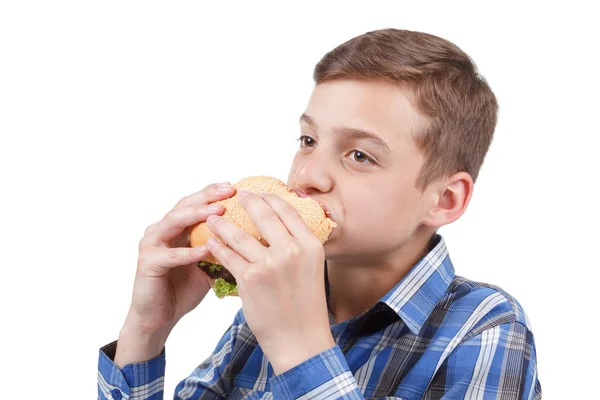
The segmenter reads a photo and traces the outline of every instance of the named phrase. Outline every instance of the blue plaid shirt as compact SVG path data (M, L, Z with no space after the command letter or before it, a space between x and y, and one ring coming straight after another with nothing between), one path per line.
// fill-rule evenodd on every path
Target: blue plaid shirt
M336 345L278 376L274 376L273 370L248 326L240 308L232 324L219 341L213 353L176 387L174 399L497 399L541 399L541 388L537 374L535 346L530 324L520 304L506 292L496 286L475 282L456 276L443 238L437 234L431 250L399 283L366 312L349 320L337 324L330 314L331 329ZM116 341L100 349L98 379L99 399L163 399L165 352L150 361L125 366L122 370L113 363Z

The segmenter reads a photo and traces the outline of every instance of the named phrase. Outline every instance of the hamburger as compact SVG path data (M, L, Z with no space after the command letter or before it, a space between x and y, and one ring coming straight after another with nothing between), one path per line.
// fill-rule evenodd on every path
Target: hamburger
M244 179L233 185L236 190L236 196L215 202L215 204L222 204L225 210L222 217L238 226L265 246L270 246L260 235L259 231L247 212L238 201L238 192L244 190L257 193L263 192L276 194L295 208L306 224L323 244L337 224L326 215L328 214L317 200L307 197L301 197L296 193L288 188L282 181L276 178L265 176L253 176ZM237 282L231 273L213 256L209 255L205 260L198 262L198 267L208 275L213 290L218 298L229 296L237 296ZM206 221L193 226L190 231L190 246L195 247L205 245L210 237L217 237L208 227Z

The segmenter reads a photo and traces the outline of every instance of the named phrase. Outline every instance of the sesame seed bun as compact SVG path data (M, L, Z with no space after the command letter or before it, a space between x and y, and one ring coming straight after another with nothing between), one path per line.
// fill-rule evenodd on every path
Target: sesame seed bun
M295 208L304 221L323 244L337 224L327 217L322 207L316 200L307 197L301 198L287 187L283 182L276 178L264 176L252 176L244 179L233 185L238 193L243 190L258 193L264 192L276 194ZM258 229L246 211L238 201L238 194L232 197L214 203L224 205L225 211L222 217L241 228L264 245L268 245L266 241L261 237ZM191 228L190 235L190 243L191 247L201 246L207 243L208 239L215 236L204 221ZM213 263L219 263L212 255L204 261Z
M224 205L225 211L222 217L238 226L259 241L263 245L268 246L267 242L261 237L258 229L245 209L238 201L238 192L244 190L257 193L263 192L276 194L295 208L306 224L323 244L337 224L328 217L319 202L309 197L300 198L295 192L290 190L282 181L276 178L265 176L252 176L244 179L233 185L237 192L235 196L214 203ZM190 233L190 245L194 247L201 246L207 243L208 239L215 236L204 221L192 227ZM219 264L218 260L210 254L204 261L213 264ZM214 279L211 279L211 284L214 288Z

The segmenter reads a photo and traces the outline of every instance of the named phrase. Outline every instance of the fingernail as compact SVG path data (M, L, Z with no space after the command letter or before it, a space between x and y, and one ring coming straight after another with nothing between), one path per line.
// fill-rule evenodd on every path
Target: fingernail
M195 248L196 253L200 255L201 254L205 253L207 249L207 247L208 246L205 245Z
M208 204L207 210L210 211L217 211L220 207L220 205L218 204L210 204L209 206Z
M241 197L244 197L250 193L249 191L243 190L239 192L239 196Z
M207 218L207 222L210 223L211 223L220 218L220 217L215 215L211 215Z
M264 198L264 197L268 195L269 194L265 192L261 192L260 195L260 196Z
M217 187L217 191L220 192L226 192L231 189L231 185L224 183L226 184L221 184Z
M208 247L212 247L219 241L216 238L212 237L207 241L207 245Z

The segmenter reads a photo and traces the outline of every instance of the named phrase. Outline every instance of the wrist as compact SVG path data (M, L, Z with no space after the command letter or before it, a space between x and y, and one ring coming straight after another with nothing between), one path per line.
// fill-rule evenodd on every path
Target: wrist
M328 336L324 336L306 343L294 342L292 343L288 342L279 350L272 351L272 356L267 355L267 357L270 361L275 375L279 375L303 363L313 357L335 346L336 343L330 333Z
M126 322L123 326L119 334L114 361L120 369L129 364L148 361L160 355L164 347L171 330L171 328L167 328L156 331L149 332L132 325L130 325Z

